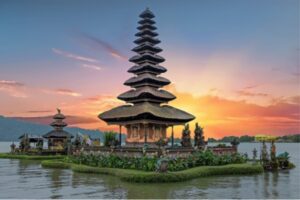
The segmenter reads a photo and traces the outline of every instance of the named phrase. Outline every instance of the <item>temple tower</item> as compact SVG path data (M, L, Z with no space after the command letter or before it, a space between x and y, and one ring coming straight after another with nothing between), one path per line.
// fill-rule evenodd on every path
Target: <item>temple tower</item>
M148 8L139 15L141 19L137 28L139 31L134 35L138 37L134 42L137 46L131 50L138 54L129 59L129 61L135 64L127 71L135 76L125 81L124 85L130 86L132 89L118 96L119 99L124 101L129 104L114 108L99 115L99 118L110 124L119 125L121 131L121 126L125 126L127 130L127 137L126 144L138 145L148 143L154 143L160 139L166 139L166 129L171 126L173 135L173 125L182 125L194 119L194 116L188 113L165 104L176 98L174 95L162 89L163 86L170 84L170 81L160 75L168 70L160 64L166 60L157 54L163 50L156 46L161 41L155 37L158 36L153 18L156 17Z
M57 114L54 115L53 118L54 121L49 125L53 127L53 130L42 136L47 139L48 139L48 148L56 147L59 148L63 148L64 144L73 137L70 133L62 129L67 126L67 125L68 124L63 121L66 117L62 114L60 109L57 109Z

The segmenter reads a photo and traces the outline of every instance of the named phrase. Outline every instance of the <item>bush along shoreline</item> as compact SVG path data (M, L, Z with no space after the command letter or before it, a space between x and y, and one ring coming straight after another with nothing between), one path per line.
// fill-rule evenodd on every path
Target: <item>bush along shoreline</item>
M258 164L242 163L244 164L233 164L218 166L201 166L179 171L162 173L154 172L150 172L139 170L128 169L112 168L108 168L94 167L81 164L67 163L64 161L46 160L42 162L42 166L48 168L57 168L70 169L74 171L74 172L85 173L103 174L116 176L125 181L132 182L158 183L169 182L176 182L189 180L197 178L218 175L248 175L262 173L264 168Z
M158 167L158 163L162 161L167 162L167 167L168 171L178 171L200 166L216 166L230 164L237 164L246 163L247 160L245 156L238 153L234 154L216 155L211 151L207 150L194 153L185 158L180 157L170 158L166 157L162 159L155 156L151 157L147 156L141 157L131 157L112 155L96 154L98 155L90 154L83 154L76 156L70 156L66 158L66 162L77 164L81 164L93 167L112 168L129 169L133 169L145 171L156 171Z

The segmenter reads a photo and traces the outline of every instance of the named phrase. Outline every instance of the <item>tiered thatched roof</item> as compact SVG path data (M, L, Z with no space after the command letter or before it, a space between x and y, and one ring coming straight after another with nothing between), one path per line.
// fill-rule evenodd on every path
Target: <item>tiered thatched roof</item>
M73 137L72 134L68 133L68 132L63 130L63 128L67 126L67 123L64 122L65 116L62 114L60 109L57 109L57 115L56 113L53 117L54 120L50 125L55 129L49 132L42 136L45 138L66 138L70 137L71 138Z
M156 121L161 123L176 124L180 123L183 124L194 119L194 116L186 112L167 105L159 105L162 103L166 103L176 98L174 95L160 88L171 83L169 80L159 75L167 71L165 67L158 65L166 60L157 54L163 50L156 46L161 41L155 37L159 34L153 31L156 30L154 18L154 14L148 9L147 9L139 15L142 19L137 23L141 24L138 27L139 32L135 34L138 38L133 42L139 45L131 50L138 54L128 60L136 64L127 71L136 75L128 80L123 84L134 88L118 96L118 98L127 102L128 103L133 103L133 105L125 105L114 108L99 115L99 118L109 123L120 124L132 123L134 121Z

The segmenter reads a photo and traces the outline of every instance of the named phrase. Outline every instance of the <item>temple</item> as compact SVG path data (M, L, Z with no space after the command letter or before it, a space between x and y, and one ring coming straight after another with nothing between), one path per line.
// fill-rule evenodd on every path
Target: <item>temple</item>
M135 75L126 81L125 81L124 85L132 87L130 90L119 95L117 98L124 101L128 104L117 107L102 113L98 117L111 125L119 125L120 131L121 132L123 125L127 131L126 145L154 144L161 139L167 140L167 128L172 127L171 139L173 146L174 138L173 126L178 125L183 125L195 118L194 116L186 112L168 105L166 104L170 101L174 100L176 97L168 91L161 89L164 86L170 84L170 81L160 75L168 70L159 64L165 61L165 59L157 54L163 50L155 45L161 42L155 37L159 35L154 31L158 28L155 27L154 15L148 8L139 15L141 19L137 28L139 31L134 35L138 37L134 42L137 46L131 50L138 54L129 59L129 61L135 64L127 71ZM121 142L121 133L119 139Z
M48 149L58 149L56 150L62 149L60 150L64 149L65 144L73 138L73 135L62 129L67 126L67 123L64 122L65 116L62 114L60 109L57 109L57 115L56 113L53 117L54 120L50 125L55 129L49 132L42 136L48 140Z

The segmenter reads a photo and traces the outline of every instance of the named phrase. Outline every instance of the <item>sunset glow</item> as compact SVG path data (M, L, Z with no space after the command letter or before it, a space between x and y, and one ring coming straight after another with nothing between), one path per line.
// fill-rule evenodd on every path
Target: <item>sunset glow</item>
M87 1L88 6L75 0L72 7L54 1L51 8L41 2L34 1L32 4L12 3L5 1L0 6L0 21L2 25L0 36L0 115L18 117L39 117L53 115L58 107L68 116L77 116L68 121L70 125L89 129L118 130L116 126L108 126L97 117L99 113L125 103L115 98L120 94L130 89L122 84L131 76L127 71L133 64L127 60L134 54L130 51L134 46L133 41L138 19L137 15L148 5L157 16L158 38L163 42L159 45L163 50L162 55L167 61L161 64L169 70L163 75L171 80L172 84L164 88L178 97L169 104L197 116L195 120L190 123L192 131L196 122L203 126L206 138L211 137L219 138L228 135L283 135L300 133L300 93L299 38L298 0L290 0L285 2L276 0L261 2L259 10L255 1L235 1L235 7L228 7L225 1L218 1L219 7L215 1L196 1L192 4L186 5L183 0L172 3L168 1L157 1L151 3L143 1L102 1ZM175 127L175 136L180 138L182 126ZM215 12L208 12L208 7ZM238 20L235 16L242 16ZM40 10L32 13L31 10ZM131 6L125 5L131 2Z

